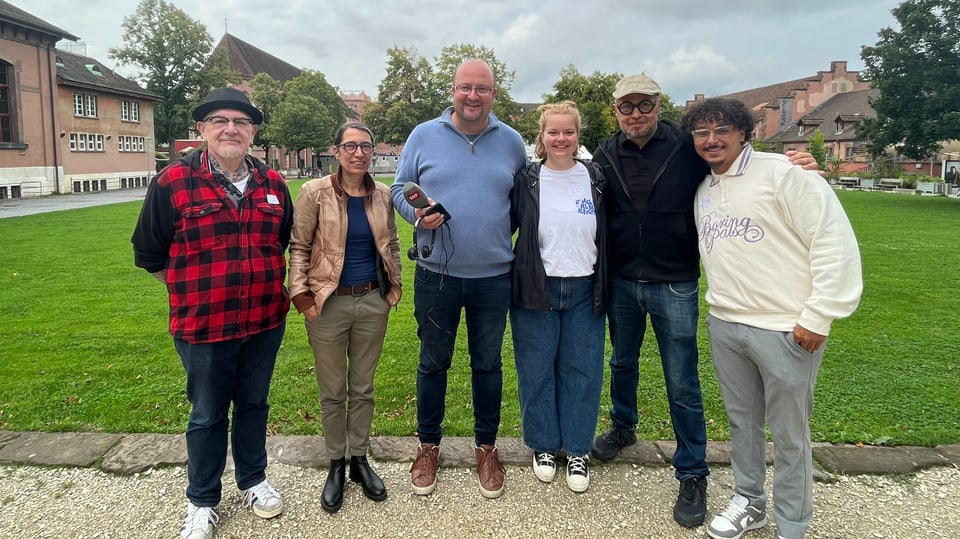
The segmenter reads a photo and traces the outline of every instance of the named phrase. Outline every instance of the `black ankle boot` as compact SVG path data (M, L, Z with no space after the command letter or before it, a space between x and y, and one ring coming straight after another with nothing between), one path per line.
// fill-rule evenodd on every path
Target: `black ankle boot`
M323 509L329 513L334 513L338 511L342 504L345 479L346 462L344 458L331 460L328 475L322 492L321 503Z
M349 476L351 480L361 485L365 496L374 501L383 501L387 496L387 492L384 484L379 476L370 466L367 460L366 456L352 456L350 464L350 472Z

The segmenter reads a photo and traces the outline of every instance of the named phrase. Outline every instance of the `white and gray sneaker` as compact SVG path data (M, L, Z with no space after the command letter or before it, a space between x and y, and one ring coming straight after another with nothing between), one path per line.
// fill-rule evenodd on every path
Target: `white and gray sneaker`
M573 491L579 493L585 492L589 487L590 478L589 471L589 455L581 456L568 456L567 460L566 481L569 488Z
M215 527L219 519L214 507L197 507L192 503L188 503L186 516L182 524L180 531L180 535L181 539L209 539L212 535Z
M707 532L710 537L717 539L738 539L747 531L761 528L765 526L767 522L765 512L749 504L749 500L742 495L734 494L726 508L710 522Z
M542 452L533 454L533 469L536 477L542 482L549 483L554 480L556 473L556 468L555 455L550 453Z
M265 480L244 491L244 507L250 507L255 515L261 518L268 519L276 516L282 513L283 509L283 504L281 496L277 490L273 488L267 480Z

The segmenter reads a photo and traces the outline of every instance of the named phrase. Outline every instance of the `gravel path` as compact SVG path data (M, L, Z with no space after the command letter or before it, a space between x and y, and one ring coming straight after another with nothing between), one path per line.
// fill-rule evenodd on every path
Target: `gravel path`
M241 508L241 497L227 471L216 538L423 537L512 537L535 538L574 537L626 537L672 539L706 537L705 528L689 530L672 523L671 510L677 487L670 468L650 468L627 464L593 466L591 490L578 496L567 489L561 473L553 484L539 484L528 467L508 467L507 492L498 500L484 500L478 493L475 479L468 469L441 468L438 490L429 497L414 496L407 487L409 464L393 462L374 463L391 491L387 501L377 504L364 498L358 486L348 482L343 508L333 516L322 511L318 499L327 471L272 463L268 469L269 480L284 494L285 511L281 517L264 522ZM176 537L184 509L185 467L156 469L132 476L117 476L94 469L0 466L0 537L33 538L131 538ZM816 515L808 537L819 539L866 538L881 539L960 538L960 469L939 467L915 475L840 477L834 484L815 484ZM717 513L727 501L733 481L729 467L714 468L709 489L709 515ZM773 525L745 535L744 539L773 538Z

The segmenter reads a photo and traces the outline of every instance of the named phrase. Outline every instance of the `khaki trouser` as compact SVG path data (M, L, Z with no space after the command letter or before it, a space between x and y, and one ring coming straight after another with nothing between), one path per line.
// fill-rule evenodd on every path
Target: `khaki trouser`
M349 456L364 456L368 450L370 430L374 408L374 375L380 359L390 307L376 289L360 296L333 296L327 299L319 316L312 321L305 321L308 339L314 354L315 369L319 390L321 416L327 456L332 460L347 457L349 440Z

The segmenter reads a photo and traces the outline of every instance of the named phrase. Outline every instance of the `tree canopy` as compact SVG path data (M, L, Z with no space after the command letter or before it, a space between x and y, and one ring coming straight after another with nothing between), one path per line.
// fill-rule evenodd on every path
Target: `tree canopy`
M158 142L167 141L172 149L174 139L186 136L193 124L190 114L193 107L213 87L222 86L229 82L240 82L239 74L229 69L225 55L220 54L211 56L212 40L204 25L193 19L183 11L165 0L141 0L133 14L123 19L123 46L109 49L109 56L116 61L139 68L136 78L150 91L161 96L154 109L155 137Z
M899 31L887 27L880 30L876 45L862 47L861 56L865 65L865 75L881 93L872 103L877 118L864 120L857 126L857 133L870 141L868 149L872 156L880 156L889 145L896 145L900 153L915 159L923 159L938 151L943 140L960 138L960 40L957 33L960 28L960 0L906 0L891 11L901 27Z

